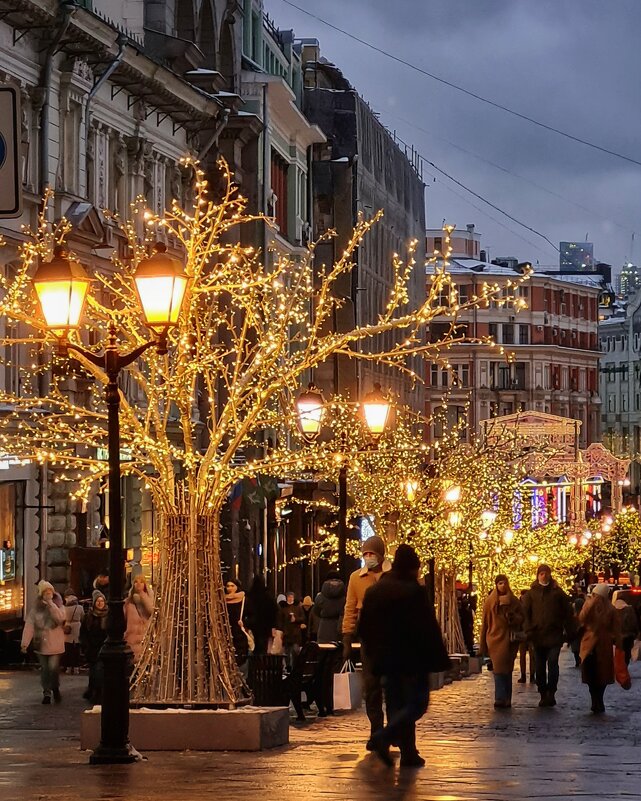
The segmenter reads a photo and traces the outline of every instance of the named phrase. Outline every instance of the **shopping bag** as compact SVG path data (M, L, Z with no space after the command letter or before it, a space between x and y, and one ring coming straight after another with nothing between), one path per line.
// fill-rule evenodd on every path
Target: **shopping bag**
M635 640L635 641L631 650L631 657L632 661L641 661L641 640Z
M628 690L631 688L631 678L625 660L625 653L622 649L615 647L614 657L615 675L616 680L623 689Z
M351 710L360 709L362 702L362 674L355 670L353 663L346 661L342 667L340 672L334 675L334 684L333 693L335 710Z

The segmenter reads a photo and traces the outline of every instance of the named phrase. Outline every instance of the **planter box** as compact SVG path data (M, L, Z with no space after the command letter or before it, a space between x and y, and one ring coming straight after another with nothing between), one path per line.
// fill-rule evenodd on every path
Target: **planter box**
M469 674L477 674L481 672L482 661L480 657L469 657Z
M186 750L219 751L231 750L244 751L257 751L285 745L289 742L289 708L242 707L236 710L184 709L170 709L160 710L143 708L130 710L130 725L129 730L131 743L138 751L181 751ZM81 717L81 750L93 750L99 744L101 708L96 705L93 709L85 711Z
M430 691L434 691L440 689L444 686L445 682L445 674L446 673L442 672L429 673L429 687Z

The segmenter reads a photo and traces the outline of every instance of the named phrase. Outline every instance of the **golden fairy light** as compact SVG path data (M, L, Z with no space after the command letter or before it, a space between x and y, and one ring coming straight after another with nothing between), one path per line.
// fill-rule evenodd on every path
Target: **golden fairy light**
M125 238L109 269L96 270L86 300L86 311L77 330L60 322L71 341L90 347L106 340L106 330L113 329L119 342L132 350L146 341L155 318L143 319L139 302L146 290L145 276L135 273L154 246L169 259L178 255L184 265L162 297L174 310L183 305L175 325L166 333L166 348L149 350L126 370L122 387L120 417L124 475L136 476L150 492L161 523L158 538L161 568L158 602L133 682L133 699L138 703L183 704L237 704L249 695L234 660L220 571L220 512L234 484L259 474L276 476L312 469L319 458L318 448L257 450L256 436L270 430L275 441L286 442L295 425L294 401L315 367L335 355L375 361L419 380L415 358L437 361L465 334L455 325L458 313L487 304L505 289L488 284L469 302L460 303L445 264L435 264L423 304L409 310L407 285L415 265L416 243L410 243L406 260L397 255L392 261L393 283L388 303L378 319L349 331L333 332L332 320L345 301L338 285L352 271L358 247L380 216L359 220L338 261L331 265L318 265L314 242L300 262L282 256L266 267L259 251L243 243L238 228L252 220L224 162L220 165L223 187L219 198L210 197L204 173L196 163L184 163L194 174L193 201L187 209L175 204L163 215L154 214L138 199L121 227ZM18 267L3 278L0 312L7 323L0 350L2 364L20 374L20 389L0 389L0 450L19 458L54 468L57 481L68 481L72 497L84 502L106 478L107 466L96 454L107 446L106 413L101 390L107 379L102 369L78 354L75 375L86 389L81 402L69 391L67 363L54 356L55 368L49 375L49 358L43 353L54 341L39 313L30 281L36 263L51 261L56 247L63 246L71 226L64 219L51 227L45 209L21 250ZM443 318L450 329L435 342L427 342L426 326ZM329 460L337 470L345 456L336 446ZM389 349L380 344L389 331L398 336ZM310 424L316 425L315 411L308 409ZM354 451L354 464L367 457ZM517 298L503 295L507 304Z

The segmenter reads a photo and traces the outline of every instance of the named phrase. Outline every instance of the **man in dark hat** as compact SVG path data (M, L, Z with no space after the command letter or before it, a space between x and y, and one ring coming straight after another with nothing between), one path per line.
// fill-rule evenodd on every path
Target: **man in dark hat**
M422 767L425 763L416 749L415 725L427 709L429 698L429 673L449 669L449 659L427 590L418 583L420 560L410 545L400 545L397 549L391 571L366 592L361 612L359 631L374 675L380 677L385 690L388 724L374 732L371 738L372 749L386 765L393 765L388 749L392 743L401 746L401 767Z
M366 591L376 583L384 573L390 569L391 565L385 558L385 541L379 536L372 536L363 542L362 549L364 567L353 572L349 579L342 626L343 646L343 659L347 661L351 657L352 645L357 633L358 622ZM363 669L363 691L367 715L369 720L372 734L384 726L383 703L383 694L380 677L372 674L366 648L361 649L361 658ZM366 746L371 751L371 737Z
M551 576L551 568L546 564L541 564L537 570L537 577L523 601L525 620L524 628L528 640L534 646L536 683L541 697L539 707L550 707L556 705L555 694L558 686L559 670L559 654L564 640L571 642L575 635L575 622L570 599Z

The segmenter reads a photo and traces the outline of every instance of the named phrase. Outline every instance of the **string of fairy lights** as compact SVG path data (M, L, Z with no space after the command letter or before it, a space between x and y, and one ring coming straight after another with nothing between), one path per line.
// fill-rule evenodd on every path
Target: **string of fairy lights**
M400 371L414 381L421 381L423 360L447 363L447 350L465 338L455 323L460 313L498 300L516 306L519 278L507 289L487 282L476 295L463 303L447 270L450 228L443 253L430 260L426 299L416 309L409 308L408 282L415 265L416 242L391 260L389 301L376 320L349 331L333 331L332 320L344 302L337 285L354 267L356 250L381 216L360 219L335 264L319 264L314 243L301 259L262 253L243 243L239 227L269 220L250 215L225 163L220 162L220 189L213 199L203 169L189 160L182 166L193 175L193 188L184 206L176 202L162 216L150 211L140 199L133 203L127 220L112 219L121 226L122 240L110 265L97 266L82 325L68 337L98 353L112 329L123 350L143 345L150 337L140 313L132 274L154 244L160 240L183 259L187 280L179 322L168 332L167 354L151 348L126 370L121 387L121 448L128 454L121 471L138 478L151 494L160 522L161 577L157 608L134 682L134 696L141 701L235 702L244 697L244 686L233 662L218 559L220 540L218 517L232 486L246 478L323 468L326 456L333 467L365 461L356 444L334 443L326 449L278 446L260 456L247 456L266 430L276 442L285 443L295 426L294 399L314 368L334 355L371 360ZM102 389L107 380L104 371L79 353L73 370L55 351L55 338L47 331L31 290L30 276L37 261L46 261L71 232L68 221L49 223L48 194L35 231L26 232L15 269L5 276L0 311L6 328L0 342L0 364L20 376L14 387L1 389L0 448L14 457L48 466L55 481L69 484L70 503L87 501L99 486L108 469L97 453L107 446L106 415ZM427 342L426 327L438 319L451 323L439 342ZM387 332L395 334L389 349L379 345Z

